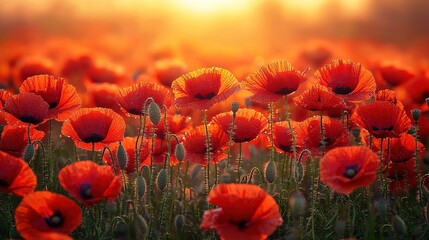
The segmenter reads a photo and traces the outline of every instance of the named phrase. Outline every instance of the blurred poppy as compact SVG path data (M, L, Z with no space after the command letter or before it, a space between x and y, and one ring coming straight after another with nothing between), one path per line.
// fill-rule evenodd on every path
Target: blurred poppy
M412 103L420 104L424 103L426 98L429 97L429 70L426 70L421 73L411 80L402 85L401 84L402 96L399 98L405 102L406 100L410 101L411 99Z
M378 101L385 101L390 102L402 109L404 108L404 106L402 102L397 98L397 95L395 91L387 89L386 89L378 91L375 95L375 100Z
M37 75L32 77L27 78L22 84L20 88L20 92L32 92L36 94L41 96L49 105L48 115L47 118L54 118L59 121L63 121L68 118L70 114L71 114L81 106L82 102L74 87L71 85L66 83L64 78L56 78L52 76L48 75Z
M37 180L35 174L25 161L21 159L0 151L0 191L7 193L12 193L19 196L25 196L25 195L33 192L37 184Z
M392 88L407 82L413 78L414 74L406 68L393 65L381 65L376 68L374 74L378 89L383 89Z
M218 208L205 211L203 217L200 227L203 229L214 229L221 239L241 239L254 240L265 239L275 231L283 222L278 205L272 196L266 193L263 189L258 186L249 184L219 184L210 191L207 201L211 204L218 206Z
M392 138L388 140L384 140L382 148L383 154L383 163L387 164L389 162L396 162L394 163L405 162L414 159L416 146L415 139L413 135L407 133L403 133L399 138ZM425 151L425 147L421 142L417 142L417 153L420 159L424 158ZM373 150L377 152L380 150L381 139L373 139Z
M36 75L45 74L54 75L54 66L52 61L40 56L30 56L19 59L14 67L13 72L13 77L14 83L17 89L21 85L23 81L29 77Z
M376 88L376 82L371 72L366 69L359 63L354 63L349 60L334 60L329 64L317 70L314 75L319 80L321 85L331 88L333 92L343 98L344 100L352 102L359 102L367 100L374 95Z
M184 115L178 114L173 114L175 115L169 114L167 112L167 116L166 120L169 134L174 134L179 138L181 138L186 131L191 127L192 121L191 123L191 118ZM161 139L166 139L166 128L164 122L164 116L162 113L161 119L155 130L156 138ZM151 136L154 125L148 120L146 122L147 126L145 129L147 136Z
M297 70L289 63L285 61L279 61L264 66L260 68L255 72L249 75L245 80L241 82L241 87L253 93L252 100L265 103L275 102L283 96L291 94L296 91L300 84L306 80L305 74Z
M136 137L125 137L121 143L125 150L128 156L126 165L124 171L128 174L134 173L136 171L135 160L136 149L135 145L136 141ZM109 145L110 150L111 149L115 165L116 172L119 174L120 173L119 169L119 164L117 156L118 146L119 148L119 142ZM140 152L140 166L147 157L149 156L150 150L148 146L147 140L144 140L143 146ZM107 164L112 166L112 159L109 153L106 152L103 159ZM140 139L139 142L140 144Z
M267 129L268 125L268 120L263 114L252 109L244 108L240 108L236 113L234 124L234 133L232 139L235 143L248 142L254 139L261 133ZM225 133L229 135L231 130L231 127L233 116L232 112L228 112L219 114L212 118L212 122L220 126Z
M412 191L416 190L418 184L415 163L414 159L413 161L399 162L393 162L389 163L387 174L387 178L391 181L388 181L389 185L389 192L396 194L405 193L408 191Z
M367 147L361 146L350 146L346 147L340 147L333 149L326 153L320 161L320 180L336 192L344 194L351 194L356 188L369 186L377 177L377 171L379 167L379 159L377 154Z
M7 125L6 117L7 113L5 113L2 111L1 110L4 106L6 101L12 96L12 94L6 90L2 89L0 89L0 124L5 125Z
M293 99L296 105L301 107L310 111L333 111L337 110L341 111L345 109L346 105L343 99L337 95L331 90L324 86L319 84L315 84L311 89L305 91L297 97Z
M161 85L155 83L149 82L141 82L126 88L120 89L116 97L116 99L119 104L124 112L128 116L137 116L142 115L143 108L145 103L148 98L152 97L155 103L160 106L165 105L168 107L173 103L173 99L169 90L165 87Z
M193 163L204 165L207 165L207 159L206 152L207 154L206 137L205 129L203 125L202 125L194 128L187 134L185 136L183 144L185 148L186 152L186 159ZM221 127L217 125L209 125L208 129L210 141L210 163L221 161L226 155L223 151L227 148L229 138L227 134L225 134Z
M46 191L38 191L25 196L15 211L15 218L17 230L22 237L26 239L47 239L51 240L58 239L73 239L67 235L74 231L82 222L82 212L79 206L72 200L62 195Z
M180 107L184 106L200 110L204 110L209 108L214 104L222 101L230 97L233 93L237 91L239 87L237 79L228 70L220 68L213 67L211 68L203 68L183 75L173 81L172 86L175 99L175 104Z
M125 78L124 70L121 66L102 60L97 60L99 61L94 61L92 65L91 63L88 68L86 73L87 79L89 82L87 83L108 83L117 84L126 83Z
M125 127L125 123L122 117L110 109L102 108L82 108L73 113L64 123L61 130L62 134L71 138L74 142L76 146L88 150L92 150L92 144L94 144L94 150L100 150L112 143L120 141L124 138Z
M287 121L280 121L282 122L277 122L273 124L273 137L274 145L277 151L289 154L293 154L293 139L291 134L291 130ZM291 120L292 134L296 134L294 132L298 124L297 122Z
M115 112L122 113L122 111L120 111L120 107L116 100L116 95L119 91L119 87L115 84L105 83L94 83L86 85L88 99L86 105L88 107L96 107L109 108L115 111Z
M9 113L5 115L6 120L9 124L14 126L21 125L29 125L27 124L37 125L45 121L48 115L49 105L44 101L42 97L33 93L20 93L12 96L5 102L5 106L3 108L3 112Z
M310 150L313 156L320 156L322 153L322 146L321 139L322 141L321 130L320 117L315 116L308 119L304 121L299 123L295 129L295 137L297 146L299 151L306 149ZM343 124L339 121L330 117L324 116L323 121L324 146L326 151L342 146L346 146L350 145L348 134Z
M66 166L60 170L58 177L61 186L77 199L83 203L86 206L90 207L106 199L109 201L115 200L119 195L121 193L122 181L120 177L115 175L111 166L102 166L88 160L89 161L80 161Z
M360 106L354 114L353 113L352 119L359 125L367 130L376 138L397 138L403 133L409 130L411 122L404 110L390 102L386 101L375 101L371 103L364 106Z
M6 125L1 133L0 142L0 150L16 157L22 157L26 148L29 144L28 135L28 127L15 127L8 125ZM31 141L42 140L45 134L43 131L36 130L35 128L30 128L30 133Z
M185 63L177 59L165 59L156 62L155 65L154 73L155 77L163 86L170 87L173 81L182 75L187 73L188 72L188 68Z

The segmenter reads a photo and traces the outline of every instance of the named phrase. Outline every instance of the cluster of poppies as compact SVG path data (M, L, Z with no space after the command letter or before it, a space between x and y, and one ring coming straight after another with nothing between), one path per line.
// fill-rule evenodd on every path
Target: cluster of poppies
M274 189L282 191L285 175L288 180L309 162L317 161L321 169L314 174L333 191L340 194L352 194L357 188L370 186L378 179L382 193L403 196L424 187L422 161L425 155L425 146L419 141L428 137L429 94L423 90L429 86L429 77L424 74L417 77L407 70L390 66L378 68L373 74L359 63L343 59L335 60L316 70L308 88L308 71L298 71L287 61L277 61L263 66L240 81L229 71L218 67L204 68L189 72L180 63L174 62L167 67L158 69L155 80L144 76L137 76L134 83L122 87L121 77L111 68L95 66L90 57L81 56L66 62L61 72L64 78L40 73L49 73L49 68L41 62L20 66L13 82L19 86L19 93L4 89L0 91L0 122L3 126L0 142L0 191L23 197L15 211L16 229L25 239L66 239L82 222L82 210L76 202L54 190L57 181L70 196L89 209L103 202L123 202L136 212L154 214L154 200L149 198L167 187L177 197L193 188L211 204L206 207L200 225L201 229L214 229L222 239L265 239L283 224L284 215L273 197L251 181L256 167L264 180L260 185L279 183ZM57 161L53 147L61 149L65 140L55 143L57 134L51 128L53 124L59 124L61 135L72 139L76 155L68 156L65 164ZM265 170L261 171L251 162L244 166L243 161L262 155L248 150L250 146L264 153ZM204 182L192 182L188 166L204 166ZM401 91L389 90L392 86L404 89L420 86L419 90L403 100ZM37 161L42 161L48 177L32 170ZM275 170L287 161L290 166L289 171L282 168L280 182ZM89 96L84 103L79 94L83 82ZM155 215L145 220L153 227ZM92 153L82 159L85 150ZM161 170L156 178L156 167ZM297 186L293 191L301 192Z

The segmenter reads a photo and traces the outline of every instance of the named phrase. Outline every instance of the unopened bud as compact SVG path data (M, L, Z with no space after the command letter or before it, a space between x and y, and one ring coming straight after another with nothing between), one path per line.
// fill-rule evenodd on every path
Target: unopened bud
M353 137L358 138L360 137L361 130L358 128L353 128L351 131L351 132L353 136Z
M144 176L138 175L136 179L136 191L138 198L138 199L142 199L146 193L146 180L142 177Z
M239 109L240 105L239 102L235 102L235 101L231 103L231 111L234 113L232 114L236 114Z
M271 160L266 164L265 169L265 177L267 182L269 183L273 183L275 181L277 173L276 170L277 172L276 166L274 161Z
M24 152L24 156L23 157L26 162L30 162L34 156L35 152L35 149L33 144L31 142L26 148Z
M152 101L149 106L149 116L150 120L154 126L158 125L161 119L161 111L159 107L156 103Z
M221 174L220 178L220 182L223 183L231 183L231 174L227 172L223 172L225 173Z
M300 182L303 180L304 174L303 167L301 162L296 162L294 170L294 175L293 175L295 179L295 181L299 183Z
M399 235L405 236L406 234L407 236L407 228L406 224L402 218L398 215L396 215L393 217L392 224L393 230Z
M167 172L163 167L163 170L162 168L158 174L156 182L158 189L162 191L166 188L167 184Z
M121 143L120 141L117 151L117 156L119 167L122 170L124 170L128 162L128 157L127 153L125 149Z
M174 222L175 231L178 233L182 232L185 224L185 216L181 214L180 214L176 216Z
M175 152L176 159L179 161L183 161L185 157L185 149L182 143L180 143L176 145Z
M425 100L425 101L428 107L429 105L429 98L428 96Z
M413 109L412 111L411 109L411 114L413 118L414 121L417 122L421 114L421 110L419 109Z

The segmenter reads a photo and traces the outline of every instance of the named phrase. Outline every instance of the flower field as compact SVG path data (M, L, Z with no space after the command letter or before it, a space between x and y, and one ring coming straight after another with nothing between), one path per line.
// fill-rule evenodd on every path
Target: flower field
M146 8L143 16L130 10L113 15L108 11L94 16L70 3L53 4L47 9L4 4L1 26L7 34L0 36L0 163L0 239L282 239L429 239L429 121L429 37L416 39L373 36L367 40L355 35L348 38L336 33L323 40L321 32L313 33L314 21L302 22L302 30L290 28L303 36L295 38L274 30L272 22L288 23L287 10L281 11L280 1L260 5L263 17L255 17L250 9L242 9L244 17L234 12L221 15L222 0L208 10L194 2L194 8L155 7L151 5L134 5ZM251 31L239 22L229 30L225 23L234 19L256 19ZM53 9L74 9L67 18L55 11L49 17L35 12ZM22 9L22 18L13 17L14 9ZM353 26L361 26L352 20L345 18ZM238 41L244 36L249 37L248 41ZM218 29L226 30L220 37ZM156 14L146 9L159 10Z

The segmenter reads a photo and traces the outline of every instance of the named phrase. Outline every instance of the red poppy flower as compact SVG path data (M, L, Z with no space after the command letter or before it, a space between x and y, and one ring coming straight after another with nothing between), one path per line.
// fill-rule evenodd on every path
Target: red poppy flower
M277 151L280 152L291 154L293 154L293 140L289 126L288 122L287 121L283 121L281 122L277 122L273 124L273 137L274 145ZM293 135L296 127L297 127L298 123L294 121L291 120L292 133Z
M31 77L27 78L22 84L20 88L20 92L32 92L36 94L41 96L49 105L48 115L47 118L54 118L59 121L62 121L68 118L70 114L77 110L81 106L82 102L75 89L72 85L66 83L64 78L56 78L52 76L48 75L38 75Z
M15 218L17 230L22 237L26 239L48 239L52 240L57 239L71 239L68 235L74 231L82 223L82 212L79 206L72 200L62 195L46 191L38 191L25 196L15 211Z
M298 71L289 63L285 61L280 61L278 62L274 62L260 68L255 72L249 75L245 80L241 82L241 87L253 93L252 100L265 103L275 102L283 96L288 95L296 91L301 83L306 80L305 74Z
M136 149L135 147L136 137L125 137L121 143L125 150L127 154L128 158L127 164L126 165L124 171L128 174L134 173L136 171L135 160ZM109 145L110 148L112 152L115 165L115 170L116 168L117 173L120 173L119 169L119 164L117 156L117 151L119 146L119 142ZM148 156L150 152L150 148L148 146L147 140L143 140L145 141L143 146L140 152L140 167L143 162ZM103 159L107 164L112 166L112 159L109 153L107 152L106 152Z
M342 111L347 107L343 99L337 95L332 91L326 87L319 84L315 84L311 89L307 90L294 99L295 104L301 107L310 111L333 111L338 110Z
M35 174L25 161L21 159L0 151L0 190L6 193L12 193L19 196L25 196L25 195L33 192L37 184L37 180Z
M376 86L376 82L371 72L364 68L358 63L354 63L349 60L334 60L329 64L317 70L314 75L320 80L320 84L332 89L334 93L342 97L344 100L352 102L360 102L368 99L375 94Z
M397 194L402 193L406 193L408 189L408 191L412 191L416 189L418 183L417 178L415 163L414 159L413 161L399 162L396 163L394 162L389 163L387 174L387 178L391 181L389 181L389 192Z
M173 100L169 90L165 87L161 85L155 83L149 82L140 82L129 87L121 89L117 94L116 99L119 104L127 115L128 116L137 116L142 115L142 111L145 103L148 98L152 97L155 103L157 103L160 107L165 104L168 108L172 104Z
M410 127L411 122L404 110L390 102L386 101L375 101L367 105L359 107L355 113L353 114L352 119L359 125L367 130L376 138L397 138L403 133L407 131Z
M404 108L404 106L402 102L397 98L397 95L395 91L387 89L383 90L381 90L376 93L375 96L375 100L378 101L385 101L390 102L402 109Z
M155 77L163 86L170 87L173 81L182 75L187 73L187 71L188 67L182 61L175 59L169 59L167 60L157 61L155 64L155 68L154 73Z
M116 96L120 88L116 84L104 83L93 83L86 85L87 91L88 100L85 106L92 107L96 107L109 108L115 111L122 114L121 108L116 100Z
M405 162L414 159L415 144L415 140L414 136L406 133L397 138L392 138L388 140L383 140L383 163L393 162L397 163L401 162ZM425 150L424 145L420 142L417 142L417 152L420 159L424 158ZM373 150L377 153L380 148L381 139L373 139ZM387 142L390 141L390 143Z
M329 151L320 161L320 180L336 192L344 194L351 194L356 188L369 186L377 177L377 171L379 167L379 160L377 154L367 147L361 146L350 146L346 147L339 147Z
M8 114L2 111L1 110L4 107L5 103L12 95L11 93L3 89L0 89L0 120L0 124L5 125L7 125L6 116Z
M376 80L378 89L383 89L395 87L411 80L414 76L415 75L405 68L392 65L382 65L384 66L379 66L375 71L374 75Z
M61 131L63 135L70 137L78 147L89 150L92 150L92 144L94 144L94 150L100 150L112 143L120 141L124 138L125 127L125 123L122 117L110 109L102 108L83 108L78 110L67 119L64 123Z
M70 193L75 198L82 202L86 206L90 207L100 202L105 199L112 201L116 199L119 195L121 193L122 181L120 177L115 175L111 166L101 166L91 161L79 161L67 166L60 170L58 178L62 187Z
M167 114L167 118L166 120L169 133L170 134L174 134L179 138L190 128L191 124L191 118L183 115L178 114L170 115L172 114ZM157 125L155 130L156 138L161 139L165 139L166 137L166 129L164 123L164 115L162 115L159 124ZM150 122L149 118L146 122L147 126L145 129L147 135L145 136L151 136L154 125Z
M297 145L300 150L306 149L310 150L313 156L320 156L322 153L321 132L320 125L320 117L312 117L298 124L295 130L295 137ZM348 134L343 124L339 121L330 117L324 116L323 119L323 131L325 139L324 140L325 151L328 151L337 147L350 145Z
M37 56L32 56L30 57L26 57L19 60L16 64L14 68L13 73L14 83L16 87L19 87L23 81L29 77L36 75L43 74L47 74L54 75L54 68L53 63L49 60L43 57Z
M187 107L202 110L208 109L214 104L223 101L239 89L238 80L228 70L220 68L213 67L211 68L204 68L185 74L173 81L172 86L175 99L175 104L180 107L184 106Z
M250 141L254 139L262 132L267 128L268 124L268 120L263 114L252 109L239 109L236 114L234 125L234 133L232 138L234 142L240 143ZM217 116L213 117L212 122L220 126L225 133L228 134L230 133L233 116L232 112L227 112L216 115Z
M119 84L120 82L124 82L124 69L120 66L114 64L103 60L97 60L99 61L95 61L91 64L87 70L87 74L88 80L92 83L108 83Z
M8 153L16 157L22 157L26 148L29 143L28 138L28 127L15 127L8 125L6 125L1 133L0 142L0 150ZM42 140L45 134L43 131L39 131L34 128L30 128L30 133L31 141Z
M210 191L208 198L208 202L219 207L218 208L205 211L200 227L203 229L215 229L221 239L241 239L254 240L265 239L275 231L277 227L282 225L283 221L281 216L279 207L272 196L268 194L259 186L247 184L220 184Z
M429 70L426 70L420 74L416 77L409 81L405 84L401 86L403 94L402 98L405 102L405 99L409 100L410 99L415 103L420 104L424 103L426 98L429 97Z
M190 162L203 165L207 165L206 152L207 154L206 137L205 129L203 125L202 125L193 129L185 136L183 144L185 148L186 152L186 157ZM221 127L217 125L209 125L208 128L210 140L210 163L217 162L223 159L227 155L223 152L227 147L229 139L228 135L224 133Z
M45 102L42 97L33 93L20 93L12 96L5 102L5 106L3 107L3 111L9 114L5 115L6 120L9 124L14 126L21 125L26 125L30 124L37 125L45 121L48 114L49 107L48 103Z
M154 145L153 152L150 152L152 147L152 142L149 138L148 141L147 150L149 154L147 156L144 160L142 164L146 164L146 165L150 166L150 159L153 158L152 160L154 165L163 165L165 161L166 154L168 153L168 143L166 139L161 139L155 138L154 141ZM177 144L176 140L172 139L171 140L170 153L170 157L169 161L170 165L176 165L179 161L176 159L174 151Z

